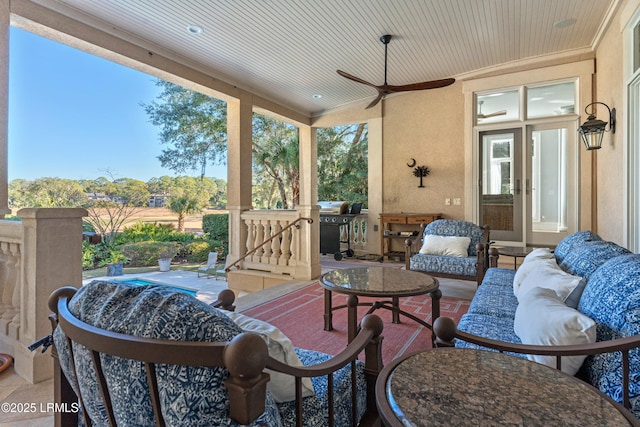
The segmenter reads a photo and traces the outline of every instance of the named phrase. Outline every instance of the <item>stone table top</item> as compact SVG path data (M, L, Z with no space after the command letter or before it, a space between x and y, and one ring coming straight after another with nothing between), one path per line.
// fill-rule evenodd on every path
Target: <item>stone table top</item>
M434 350L419 352L393 362L383 370L376 385L376 396L382 419L388 426L469 425L495 426L502 425L525 426L618 426L631 425L622 411L628 412L599 391L582 381L549 367L521 358L490 351L452 348L442 348Z
M436 279L423 273L395 268L381 267L357 267L335 270L325 273L321 278L320 283L326 289L340 293L364 296L382 296L386 297L419 295L429 293L438 289L439 285Z

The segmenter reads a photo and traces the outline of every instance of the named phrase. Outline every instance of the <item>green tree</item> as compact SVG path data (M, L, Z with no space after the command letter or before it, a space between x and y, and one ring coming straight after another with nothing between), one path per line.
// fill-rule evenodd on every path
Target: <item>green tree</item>
M351 202L362 202L364 207L367 207L368 181L368 168L367 164L368 148L368 131L365 124L354 124L356 125L341 126L330 128L319 129L317 137L318 143L318 200L345 200Z
M166 175L159 177L154 177L147 181L147 188L150 194L169 194L173 184L173 178Z
M270 177L279 192L281 206L285 208L290 206L299 204L299 141L297 129L291 125L264 115L254 114L253 121L253 160L254 174L258 177L253 179L255 184L264 180L265 176Z
M203 210L202 201L193 196L186 195L182 196L173 196L168 199L168 207L170 210L178 215L178 220L177 231L182 232L184 231L184 221L186 216L201 213Z
M227 111L225 102L165 81L158 80L156 84L163 89L161 93L152 104L143 105L151 123L161 128L160 137L161 144L169 145L158 158L163 166L180 174L189 170L198 171L201 179L205 177L206 169L209 162L218 163L226 160L227 145L226 119Z
M30 181L21 179L12 181L8 186L9 200L9 206L12 208L35 207L53 208L68 207L82 207L86 206L88 199L82 186L76 181L68 179L45 177Z
M89 191L91 199L87 207L88 213L87 222L92 225L95 231L102 235L107 245L111 244L116 234L134 214L138 212L141 207L147 206L149 198L149 193L144 182L128 178L115 179L109 180L103 176L93 181L83 181Z

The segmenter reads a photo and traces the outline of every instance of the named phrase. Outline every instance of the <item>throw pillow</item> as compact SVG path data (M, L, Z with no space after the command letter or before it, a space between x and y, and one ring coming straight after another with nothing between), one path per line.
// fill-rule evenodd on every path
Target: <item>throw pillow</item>
M467 257L468 255L468 247L471 240L469 237L448 236L424 235L423 244L419 252L421 254L440 255L444 256Z
M533 267L528 273L515 293L515 295L520 302L522 296L526 295L530 290L536 287L550 289L554 290L562 302L565 302L569 296L580 284L583 279L579 276L574 276L565 272L559 267L554 259L542 259L532 262Z
M596 324L594 320L574 309L566 306L558 297L553 290L542 288L534 288L524 295L516 310L514 321L514 330L523 344L555 346L594 343L596 339ZM562 371L571 375L575 375L587 356L562 356L561 365ZM553 356L528 355L528 359L555 368L557 359Z
M267 343L270 357L292 366L304 366L298 356L290 339L276 327L266 322L239 313L222 311L237 325L245 331L259 334ZM276 402L279 403L295 400L295 377L282 373L267 369L265 370L271 377L266 386L273 396ZM302 378L303 397L311 396L315 394L312 383L311 378Z
M535 249L525 257L516 272L513 281L514 295L517 295L519 288L526 277L536 266L539 260L551 259L555 257L549 248L539 248Z

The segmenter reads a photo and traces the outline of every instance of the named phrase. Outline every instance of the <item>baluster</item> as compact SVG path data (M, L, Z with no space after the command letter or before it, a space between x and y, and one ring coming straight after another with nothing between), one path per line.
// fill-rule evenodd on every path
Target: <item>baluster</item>
M7 278L9 270L9 257L6 250L8 244L3 241L0 245L0 326L4 334L7 334L6 325L15 313L13 309L12 301L13 297L13 289Z
M366 247L367 243L367 232L366 234L367 228L367 219L365 216L361 221L361 239L360 239L363 246L364 247Z
M297 265L298 255L297 250L299 243L299 229L300 225L296 224L295 226L290 228L291 233L290 238L290 256L288 262L288 266L293 266Z
M18 307L13 305L14 293L14 283L8 280L10 267L9 259L8 242L0 242L0 286L2 286L0 312L1 312L0 321L0 326L3 334L8 334L8 324L15 315Z
M9 325L9 334L13 336L15 339L19 339L20 323L20 298L21 294L20 289L21 265L20 246L16 243L10 243L9 248L10 254L8 262L8 282L13 289L12 304L15 310L15 314Z
M291 227L284 232L282 236L281 249L281 254L279 265L288 265L288 262L291 256ZM289 221L285 221L284 227L288 227L290 223Z
M278 261L281 254L281 243L280 238L282 237L278 235L282 229L282 227L279 220L276 220L272 226L272 236L277 236L271 242L271 251L270 264L274 265L278 265Z
M253 219L250 219L245 221L245 222L247 229L246 251L245 254L249 252L255 248L255 241L256 227Z
M263 220L264 232L264 239L259 243L262 243L268 240L273 236L273 232L270 220ZM264 252L261 261L261 263L265 264L269 264L271 256L272 250L271 245L265 244L263 247Z
M354 249L358 248L359 224L358 219L356 218L355 217L351 224L351 233L350 238L351 244Z
M261 262L261 259L264 252L264 247L260 246L264 241L264 225L261 220L257 220L256 225L256 230L254 246L257 250L252 257L252 262Z

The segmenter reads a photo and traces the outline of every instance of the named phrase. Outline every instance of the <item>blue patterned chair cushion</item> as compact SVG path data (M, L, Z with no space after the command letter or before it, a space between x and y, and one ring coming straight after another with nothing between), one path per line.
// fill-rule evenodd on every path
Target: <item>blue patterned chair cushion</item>
M640 334L640 255L628 254L611 259L605 263L591 276L586 285L579 303L578 310L603 325L626 336Z
M482 242L483 234L483 229L479 226L473 223L460 220L442 219L431 222L425 226L424 234L443 236L449 236L468 237L471 239L468 247L468 255L475 257L477 254L476 245Z
M590 278L583 292L577 309L597 322L597 342L640 334L640 255L628 254L611 259L602 265ZM589 381L593 385L620 403L622 398L622 359L620 353L609 353L589 357L585 362ZM630 354L631 390L630 394L633 404L633 412L640 417L640 350L634 349Z
M192 341L228 341L243 331L220 311L184 293L164 287L146 287L100 281L94 281L79 290L70 302L69 307L72 314L87 323L106 330L135 336L162 339ZM232 426L239 425L228 418L228 394L222 383L229 376L226 368L207 368L170 365L157 365L157 371L163 414L169 426ZM155 426L144 368L140 362L102 355L101 359L112 398L117 424L131 426ZM74 344L74 359L88 413L95 425L108 425L90 355L84 347ZM69 351L63 334L58 327L54 334L55 345L59 353L61 366L67 378L74 379L69 359ZM268 394L265 412L252 425L282 426L277 406ZM75 387L75 380L70 381Z
M514 318L516 309L518 304L518 300L514 294L512 282L515 274L515 270L496 268L492 268L487 270L483 284L479 286L467 312L468 313L481 314L499 317Z
M603 240L598 240L594 241L588 241L576 246L567 254L559 265L565 271L570 274L583 277L588 280L593 273L603 264L610 259L622 255L629 254L630 251L612 242L608 242Z
M311 378L316 395L304 398L303 405L304 427L323 427L328 425L328 401L333 398L335 414L335 427L348 427L352 425L351 392L351 364L334 373L334 383L333 397L329 396L327 376ZM357 375L356 379L358 420L362 417L366 409L366 386L363 362L357 361ZM318 352L296 348L296 352L305 366L310 366L329 360L332 356ZM285 402L278 405L285 427L295 427L295 402Z
M410 259L410 269L413 270L450 274L470 276L475 276L477 272L477 257L457 257L436 255L420 254L415 254Z
M576 245L580 245L585 242L591 241L602 240L599 235L591 231L586 230L584 231L579 231L568 236L563 239L556 247L554 251L558 264L562 264L561 263L567 255Z
M512 343L521 344L521 341L514 331L514 322L513 318L501 317L475 313L466 313L461 319L458 325L459 330L483 337ZM464 348L481 349L495 351L478 345L460 340L456 340L455 347L460 348ZM524 354L508 353L519 357L526 358Z

